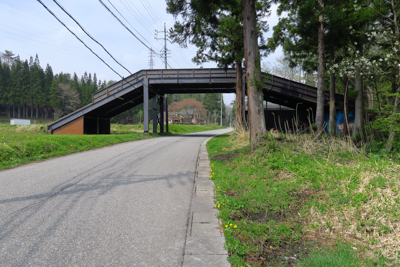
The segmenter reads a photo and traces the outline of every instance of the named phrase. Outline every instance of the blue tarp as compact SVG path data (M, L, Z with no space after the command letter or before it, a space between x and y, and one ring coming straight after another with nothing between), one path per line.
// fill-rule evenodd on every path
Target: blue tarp
M336 132L339 132L339 128L338 127L339 124L344 122L344 112L342 111L338 111L336 114ZM329 114L325 114L324 116L325 132L328 133L329 131L328 127L329 125ZM355 117L355 115L350 113L348 115L348 122L350 123L354 123Z

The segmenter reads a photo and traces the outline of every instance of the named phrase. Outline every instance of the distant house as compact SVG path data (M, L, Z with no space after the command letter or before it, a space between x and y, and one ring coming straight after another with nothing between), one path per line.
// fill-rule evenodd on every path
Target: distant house
M171 124L187 124L200 125L207 124L207 119L198 114L193 114L193 111L189 110L182 110L178 112L169 112L168 115L168 123Z

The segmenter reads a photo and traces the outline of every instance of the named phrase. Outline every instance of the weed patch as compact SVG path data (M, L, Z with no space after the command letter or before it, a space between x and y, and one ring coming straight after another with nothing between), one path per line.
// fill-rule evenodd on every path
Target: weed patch
M238 146L234 144L236 137L225 135L212 139L207 145L212 164L212 179L217 187L215 201L225 228L226 246L230 255L229 259L233 266L297 266L309 257L314 257L311 252L323 247L328 249L319 254L326 258L346 250L350 253L347 257L354 260L354 265L340 265L342 261L338 261L338 265L320 265L318 266L385 266L376 264L384 262L387 266L398 266L399 237L400 231L400 198L398 193L400 189L400 170L397 163L386 157L377 158L369 156L346 140L323 137L316 140L311 136L276 136L268 133L256 150L250 153L248 146ZM351 244L351 251L346 247L344 243Z

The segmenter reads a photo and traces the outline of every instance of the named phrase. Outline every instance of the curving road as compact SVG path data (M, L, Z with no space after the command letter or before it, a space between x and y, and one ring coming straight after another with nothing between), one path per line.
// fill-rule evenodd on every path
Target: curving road
M207 138L230 130L218 130L199 133L150 139L125 143L39 162L0 172L0 266L182 266L183 256L197 158L200 145Z

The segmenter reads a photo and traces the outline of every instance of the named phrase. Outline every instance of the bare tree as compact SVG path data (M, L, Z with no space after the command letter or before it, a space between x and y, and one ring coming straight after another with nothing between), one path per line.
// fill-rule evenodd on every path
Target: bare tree
M79 95L76 89L71 87L69 84L64 84L60 83L59 85L58 83L58 90L60 98L61 107L62 113L62 115L66 115L72 112L77 109L80 103L79 96Z

